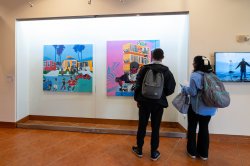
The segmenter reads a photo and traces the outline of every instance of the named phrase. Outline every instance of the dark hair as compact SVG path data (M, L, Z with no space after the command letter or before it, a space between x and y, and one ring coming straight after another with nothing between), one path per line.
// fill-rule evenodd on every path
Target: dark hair
M194 62L193 60L194 66L194 72L196 71L200 71L208 73L212 72L212 68L209 59L204 56L199 56L201 55L194 57Z
M152 53L152 58L156 60L162 60L164 57L164 52L161 48L157 48L153 50Z
M130 65L130 69L134 68L138 69L139 67L139 63L135 62L131 62Z

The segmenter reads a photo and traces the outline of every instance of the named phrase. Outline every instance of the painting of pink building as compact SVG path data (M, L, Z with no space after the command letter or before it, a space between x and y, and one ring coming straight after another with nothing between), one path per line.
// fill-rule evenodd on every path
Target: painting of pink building
M130 40L126 41L108 41L107 44L107 96L134 96L134 88L137 74L141 66L142 66L151 62L151 51L154 49L159 47L159 40Z

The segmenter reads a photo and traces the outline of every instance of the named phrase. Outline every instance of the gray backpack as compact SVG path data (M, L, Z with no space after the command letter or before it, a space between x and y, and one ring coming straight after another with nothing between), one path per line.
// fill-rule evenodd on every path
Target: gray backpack
M142 87L142 95L147 98L152 99L160 99L162 95L164 84L164 77L162 73L161 72L153 71L150 67L146 73L143 80Z
M224 85L223 84L215 74L211 73L204 73L204 88L201 96L204 103L208 106L220 108L224 108L230 105L230 98L229 94L225 89Z

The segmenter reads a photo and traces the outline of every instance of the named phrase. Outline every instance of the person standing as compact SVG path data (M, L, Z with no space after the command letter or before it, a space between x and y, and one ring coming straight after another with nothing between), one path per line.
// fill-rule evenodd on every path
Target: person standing
M57 78L55 78L54 81L53 87L53 91L57 91L58 89L58 84L57 86L58 82L57 84Z
M190 81L189 86L183 86L182 89L182 93L189 95L190 95L191 99L191 103L188 110L188 121L187 142L187 146L186 148L188 156L194 159L198 156L199 157L203 160L207 160L208 158L209 142L209 131L208 127L211 117L211 116L215 115L217 109L214 107L209 107L205 105L200 96L200 92L203 88L203 79L204 73L208 73L212 72L212 68L209 61L206 57L202 56L195 56L193 62L193 67L194 69L190 77ZM198 124L199 126L198 137L196 142L196 131Z
M160 152L158 151L159 143L159 131L163 113L163 109L168 107L168 103L166 97L170 95L174 92L176 84L174 77L168 67L162 64L162 61L164 57L164 53L162 49L158 48L152 51L152 63L147 65L142 66L142 67L137 75L135 88L134 99L137 103L139 110L139 121L137 135L136 140L137 138L137 146L132 146L132 150L138 157L142 157L143 153L142 154L144 139L146 133L146 129L150 115L151 115L151 126L152 130L151 139L151 160L157 160L160 156ZM144 77L146 73L150 68L154 71L163 73L164 83L162 93L160 99L152 99L142 96L142 86Z
M246 79L246 66L250 66L245 60L243 57L242 60L237 66L235 69L238 69L236 68L240 67L241 76L240 77L241 82L243 79L242 78L243 76L245 81Z
M62 78L62 85L60 89L61 90L65 90L66 88L66 82L65 78Z

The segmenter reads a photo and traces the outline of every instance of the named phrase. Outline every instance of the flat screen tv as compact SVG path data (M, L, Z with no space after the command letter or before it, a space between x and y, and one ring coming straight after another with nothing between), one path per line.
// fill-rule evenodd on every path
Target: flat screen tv
M218 76L221 81L228 82L250 82L250 52L216 52L214 53L215 63L215 74Z

